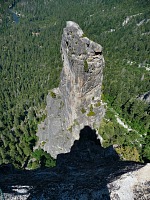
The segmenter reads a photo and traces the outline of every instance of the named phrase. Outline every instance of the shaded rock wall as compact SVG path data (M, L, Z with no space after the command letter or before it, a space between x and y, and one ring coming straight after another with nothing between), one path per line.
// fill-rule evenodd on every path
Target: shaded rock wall
M103 75L104 59L102 53L102 46L90 40L86 37L81 29L76 23L69 21L63 31L62 39L61 44L61 49L63 64L63 66L59 88L56 88L51 91L47 97L47 119L39 127L37 135L39 138L39 144L43 149L49 153L54 157L56 157L58 153L68 152L75 139L79 139L79 130L85 126L85 125L89 125L97 130L98 130L101 120L104 115L105 111L104 106L101 100L101 90Z
M145 165L140 163L125 161L121 161L112 146L105 148L101 147L100 140L97 138L96 131L87 126L80 131L80 139L75 141L69 153L59 154L56 161L56 167L48 169L50 168L25 171L19 171L15 170L4 174L0 172L0 187L4 195L5 199L10 200L20 200L18 199L27 200L76 200L74 199L83 200L138 200L150 200L150 194L149 188L150 182L150 164Z

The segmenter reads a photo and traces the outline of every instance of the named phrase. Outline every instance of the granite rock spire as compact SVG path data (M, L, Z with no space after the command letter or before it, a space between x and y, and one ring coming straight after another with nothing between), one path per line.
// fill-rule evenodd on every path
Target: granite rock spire
M54 157L58 154L68 152L75 139L79 138L78 132L86 125L88 125L98 130L101 120L104 115L105 111L104 106L101 100L101 89L103 77L104 58L102 52L102 46L94 42L87 38L79 26L79 25L72 21L68 21L63 31L61 45L61 52L63 64L63 68L61 74L61 78L59 87L52 90L47 97L47 117L44 123L39 126L39 129L37 134L39 138L39 144L45 144L41 147Z

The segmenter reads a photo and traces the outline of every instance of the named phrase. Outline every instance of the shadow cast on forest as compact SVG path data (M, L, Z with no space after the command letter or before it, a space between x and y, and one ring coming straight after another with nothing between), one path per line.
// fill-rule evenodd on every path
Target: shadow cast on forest
M0 187L3 193L10 193L16 195L22 195L29 194L27 199L38 199L42 197L46 199L62 199L66 194L68 199L81 199L81 197L87 197L87 199L110 199L110 192L107 185L121 176L122 174L136 170L144 166L143 164L129 161L121 161L118 155L112 146L105 148L102 147L100 141L97 136L96 131L92 129L88 126L85 126L80 132L79 140L75 140L73 145L69 153L59 154L56 160L56 167L52 168L39 169L35 170L18 170L12 169L10 172L4 167L0 169ZM23 188L22 193L15 189L18 185Z

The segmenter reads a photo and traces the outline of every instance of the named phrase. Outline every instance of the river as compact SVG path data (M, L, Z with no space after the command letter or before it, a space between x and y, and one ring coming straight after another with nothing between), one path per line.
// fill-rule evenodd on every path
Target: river
M10 13L12 13L13 19L16 24L19 23L19 16L11 9L9 9Z

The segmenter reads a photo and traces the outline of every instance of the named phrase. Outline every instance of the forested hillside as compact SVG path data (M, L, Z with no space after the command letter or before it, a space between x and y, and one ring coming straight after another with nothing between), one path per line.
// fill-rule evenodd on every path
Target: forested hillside
M103 46L103 52L106 64L104 72L103 91L103 99L107 104L107 112L99 131L104 139L104 146L112 144L120 144L119 149L126 159L141 160L146 161L150 160L150 105L138 99L139 96L150 90L150 45L149 40L150 28L150 3L146 0L125 0L121 1L117 0L58 0L22 0L12 1L10 0L0 4L0 22L1 26L0 35L0 106L0 163L12 163L19 168L27 166L28 162L31 158L35 158L34 163L30 164L33 168L39 166L43 157L48 160L45 165L49 166L54 164L53 159L41 150L37 150L33 153L33 148L37 140L36 135L37 125L46 115L45 110L47 91L59 85L59 78L62 67L60 49L61 34L67 20L71 20L77 22L81 27L89 38L99 43ZM117 121L117 116L130 126L130 130L122 127Z

